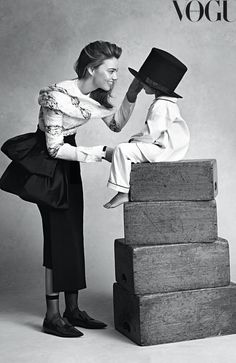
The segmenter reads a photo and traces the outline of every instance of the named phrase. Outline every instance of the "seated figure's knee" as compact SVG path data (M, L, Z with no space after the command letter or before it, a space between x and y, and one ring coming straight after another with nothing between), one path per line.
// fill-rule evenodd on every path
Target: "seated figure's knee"
M117 145L114 150L115 153L125 155L123 156L127 155L128 149L127 145L130 145L126 143L121 143Z

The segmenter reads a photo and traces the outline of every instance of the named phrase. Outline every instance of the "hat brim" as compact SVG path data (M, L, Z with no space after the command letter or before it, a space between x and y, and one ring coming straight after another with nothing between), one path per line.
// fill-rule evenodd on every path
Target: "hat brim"
M136 78L141 82L146 84L149 87L160 90L161 91L163 91L158 88L159 87L153 87L152 85L152 87L142 79L137 71L129 67L128 68L128 69L132 75ZM171 97L181 98L183 97L174 92L166 92L164 93Z

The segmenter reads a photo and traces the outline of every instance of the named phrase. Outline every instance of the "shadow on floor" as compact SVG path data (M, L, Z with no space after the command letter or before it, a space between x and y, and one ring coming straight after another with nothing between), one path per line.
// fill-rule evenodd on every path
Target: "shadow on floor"
M28 291L20 291L16 292L12 291L2 291L1 294L0 305L1 317L5 317L9 314L15 313L19 314L21 313L41 317L43 318L45 314L45 297L40 291L34 290L30 290ZM98 292L82 290L84 291L79 293L79 306L81 310L86 310L88 314L100 320L104 320L109 325L113 324L113 304L112 293L106 292L102 293ZM60 310L62 314L64 310L64 295L62 292L60 295Z

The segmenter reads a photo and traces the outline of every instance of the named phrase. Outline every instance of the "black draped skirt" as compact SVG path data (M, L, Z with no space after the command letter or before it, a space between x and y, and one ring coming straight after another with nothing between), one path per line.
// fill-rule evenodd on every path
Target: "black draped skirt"
M85 272L84 246L83 239L83 193L79 162L56 159L50 158L46 149L45 136L42 131L38 130L34 133L21 135L8 141L3 145L2 150L13 160L3 175L0 180L0 188L8 192L18 195L23 199L37 204L42 218L43 234L44 239L43 260L43 265L53 271L53 288L55 292L82 289L86 287ZM64 142L76 146L75 139L75 135L64 137Z

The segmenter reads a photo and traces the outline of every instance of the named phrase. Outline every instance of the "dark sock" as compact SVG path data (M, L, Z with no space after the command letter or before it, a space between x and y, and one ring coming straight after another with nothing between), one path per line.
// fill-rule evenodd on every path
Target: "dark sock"
M64 292L65 300L66 309L68 312L68 310L72 312L77 306L78 308L78 290L74 290L72 291L66 291Z
M46 295L46 299L47 311L46 315L49 320L53 318L54 315L60 314L59 311L59 294L55 295L55 294L51 295Z

